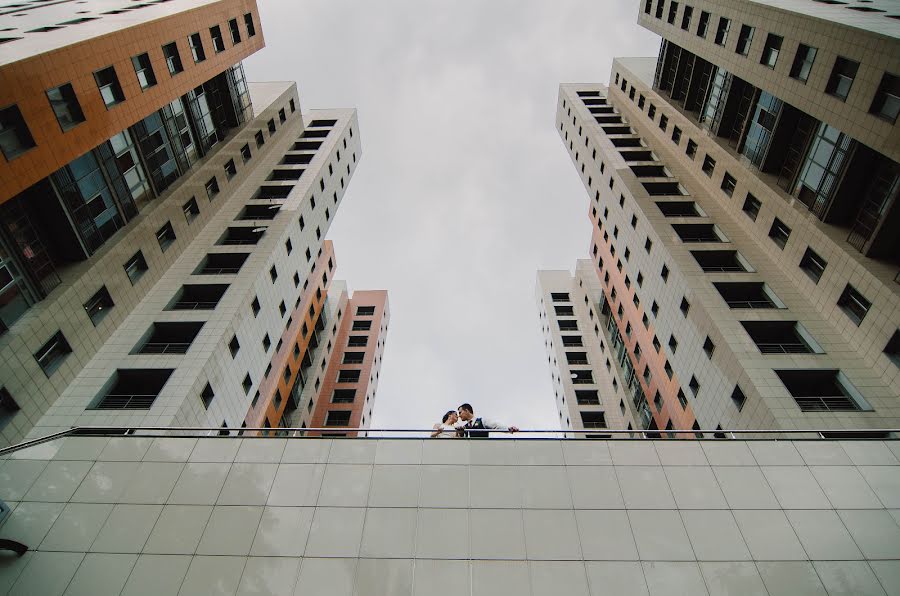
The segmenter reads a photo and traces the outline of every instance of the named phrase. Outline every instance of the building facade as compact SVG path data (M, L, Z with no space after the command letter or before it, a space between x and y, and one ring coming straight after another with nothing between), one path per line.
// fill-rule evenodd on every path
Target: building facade
M634 423L636 412L620 387L626 375L614 353L608 350L606 331L611 319L609 309L603 311L598 305L604 304L602 288L590 260L582 259L577 262L574 276L568 271L538 271L536 293L554 389L561 429L568 430L641 428Z
M613 313L606 341L621 352L626 392L648 429L791 428L877 429L895 427L900 419L900 302L897 194L900 187L897 74L900 70L900 23L874 4L859 7L833 3L692 1L641 1L639 23L663 36L658 59L621 58L614 61L609 85L561 85L555 124L589 194L593 235L590 254L604 293L596 308Z
M76 424L205 425L237 430L243 426L284 427L296 407L294 385L322 384L325 372L306 365L324 354L315 342L338 332L322 315L337 264L333 248L325 238L362 152L355 110L312 110L303 114L294 83L246 83L241 60L264 46L255 1L170 0L125 7L102 1L87 6L65 3L39 9L10 7L0 18L3 32L0 74L0 318L0 435L6 443Z

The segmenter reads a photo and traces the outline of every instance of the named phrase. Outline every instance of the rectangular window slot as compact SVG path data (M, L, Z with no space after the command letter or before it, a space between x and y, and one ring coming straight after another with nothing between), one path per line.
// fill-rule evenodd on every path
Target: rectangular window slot
M254 227L245 226L241 227L228 227L216 244L219 245L256 245L265 233L266 227Z
M828 263L810 248L807 248L801 261L798 266L817 284L821 278Z
M332 427L349 427L351 415L352 411L342 411L334 410L328 412L326 417L325 426Z
M575 392L577 405L595 405L599 406L600 404L599 394L597 390L576 390Z
M35 352L33 356L45 374L49 377L57 370L72 350L65 337L61 331L57 331L48 341Z
M132 353L143 354L185 354L203 326L203 322L154 322L144 337Z
M330 130L308 130L304 130L300 137L301 139L312 138L325 138L329 134Z
M237 221L268 220L273 220L278 214L281 208L281 204L262 204L264 205L251 204L244 207L235 219Z
M349 336L348 341L348 347L365 347L368 342L368 338L367 334L362 336Z
M852 286L847 284L837 303L838 305L857 326L859 326L867 314L871 306L871 302L867 299Z
M655 203L658 209L667 217L705 217L705 213L700 211L695 202L691 201L675 201L659 202Z
M737 309L758 309L785 308L763 282L718 282L713 284L730 308Z
M274 169L266 179L271 181L294 180L299 180L305 170L301 169Z
M871 408L846 378L839 370L819 369L805 370L797 369L775 370L777 375L797 404L801 411L810 412L825 412L871 410Z
M566 357L568 365L585 365L589 364L586 352L566 352Z
M187 284L182 286L180 290L166 310L211 310L215 308L228 288L228 284Z
M585 429L603 429L607 428L607 424L605 420L605 416L604 412L579 412L582 419L582 424Z
M339 383L355 383L359 382L361 370L345 370L341 369L343 370L339 370L337 381Z
M624 161L629 162L656 161L651 151L647 150L626 150L624 151L619 151Z
M86 302L83 305L84 308L94 326L97 326L114 306L114 303L106 287L107 286L103 286Z
M250 254L248 253L208 253L204 259L192 273L196 275L214 275L237 274Z
M741 321L741 324L754 342L761 353L766 354L795 354L822 353L822 351L805 330L795 321Z
M682 188L680 184L676 182L642 182L642 185L650 196L682 196L687 194Z
M640 178L643 177L648 178L671 177L671 175L665 167L661 165L631 165L630 168L635 175Z
M174 370L170 369L118 369L107 383L107 388L102 391L95 404L87 409L149 409L164 387Z
M572 370L570 374L572 384L590 384L594 383L592 372L591 370Z
M574 316L574 311L572 306L565 306L556 305L554 308L556 316Z
M282 165L302 165L309 164L315 156L311 154L301 154L287 153L282 159L279 163Z
M731 250L716 250L712 251L690 251L693 257L704 272L748 272L752 270L744 259L740 255L737 251Z
M345 352L342 363L345 364L362 364L365 356L365 352Z
M568 347L578 347L583 346L583 341L581 336L575 335L561 335L563 346Z
M356 394L356 389L335 389L332 395L331 403L354 403Z
M673 228L678 235L682 242L691 243L695 242L716 243L728 242L728 240L718 229L714 224L672 224Z
M265 200L266 199L286 199L295 185L261 185L251 199Z

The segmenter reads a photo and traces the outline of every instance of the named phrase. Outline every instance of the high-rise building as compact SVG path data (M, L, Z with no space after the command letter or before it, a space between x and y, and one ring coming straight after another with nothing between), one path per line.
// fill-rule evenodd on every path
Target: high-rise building
M900 419L900 203L900 133L896 124L900 102L900 27L894 2L855 3L703 0L641 0L638 23L663 36L658 58L621 58L614 61L609 84L563 84L560 88L556 125L588 193L593 230L591 257L601 293L589 307L599 320L602 341L624 375L611 397L600 396L607 417L621 398L644 429L789 428L872 429L896 427ZM578 367L560 366L557 378L579 375ZM544 292L543 312L553 308ZM603 356L591 368L606 368Z
M241 60L265 46L256 6L252 0L160 0L130 5L100 0L90 3L20 4L0 7L0 377L0 435L5 443L78 424L203 425L231 429L309 424L311 414L296 401L305 388L324 384L326 368L311 365L345 350L337 342L339 317L323 313L337 262L326 236L362 152L355 110L301 110L296 85L282 82L246 83Z
M536 289L545 344L547 351L561 428L578 430L611 428L620 429L636 427L632 410L624 393L619 386L623 377L619 361L608 348L604 326L610 320L598 311L597 305L602 303L602 289L591 260L579 259L576 264L574 276L568 271L538 271Z

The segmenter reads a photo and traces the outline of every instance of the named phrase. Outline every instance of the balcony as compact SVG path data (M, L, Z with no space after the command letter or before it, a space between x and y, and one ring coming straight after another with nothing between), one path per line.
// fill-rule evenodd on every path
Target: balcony
M228 227L216 244L219 245L256 245L264 234L267 228L263 227L255 227L244 226L240 227Z
M753 270L746 261L737 251L731 250L711 250L709 251L691 251L691 254L703 271L708 273L731 272L749 272Z
M729 307L733 309L761 309L784 308L784 306L763 282L719 282L713 284Z
M211 310L215 308L229 286L226 284L185 284L179 291L166 310Z
M203 326L204 322L154 322L132 353L137 354L153 354L162 355L185 354L188 350Z
M682 241L686 243L719 243L728 242L728 240L718 229L714 224L671 224L674 230Z
M250 253L208 253L204 259L194 271L194 275L214 275L237 274L240 270Z
M742 325L762 354L795 354L822 353L822 351L803 328L795 321L741 321Z
M278 214L281 208L281 204L247 204L235 218L238 221L253 221L264 220L266 221L274 219Z

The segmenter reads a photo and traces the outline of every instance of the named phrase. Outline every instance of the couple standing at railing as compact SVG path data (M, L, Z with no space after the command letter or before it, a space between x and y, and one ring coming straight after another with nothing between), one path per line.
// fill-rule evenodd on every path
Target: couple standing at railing
M434 431L431 435L432 438L489 438L489 430L497 430L503 432L515 433L519 430L518 427L501 424L493 420L474 416L473 407L467 403L459 405L457 410L452 410L445 413L440 423L434 425Z

